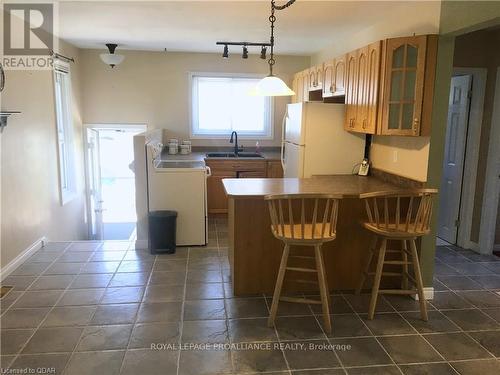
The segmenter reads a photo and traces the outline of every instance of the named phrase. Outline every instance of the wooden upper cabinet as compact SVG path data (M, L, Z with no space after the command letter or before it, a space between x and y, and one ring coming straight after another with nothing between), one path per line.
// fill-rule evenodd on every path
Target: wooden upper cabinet
M345 56L342 56L333 60L323 64L323 85L322 89L324 98L331 97L341 96L345 95Z
M291 102L294 103L302 102L303 100L303 77L301 73L298 73L294 75L292 83L292 89L295 93L295 94L292 98Z
M432 54L427 60L428 36L409 37L390 39L386 41L386 49L385 74L380 133L387 135L406 135L413 136L426 135L427 130L430 126L430 108L426 108L427 116L423 124L424 88L428 80L426 96L426 107L431 107L433 89L429 85L433 86L435 66L435 47L431 46ZM426 68L432 76L432 83L428 76L426 79Z
M323 98L328 97L332 97L334 92L334 79L335 81L334 72L334 67L335 61L333 60L328 62L324 63L323 68L324 66L323 73L323 77L322 94Z
M345 63L346 55L338 57L334 61L334 96L340 96L345 95L345 80L346 72Z
M323 63L318 65L310 68L309 71L308 75L309 87L309 91L312 91L321 90L323 85Z
M354 51L347 54L346 57L346 67L345 90L346 95L345 96L346 113L344 126L345 130L351 131L354 129L356 121L357 90L358 57L358 51Z
M310 79L310 69L306 70L301 73L303 82L302 83L302 101L305 102L309 101L309 97Z

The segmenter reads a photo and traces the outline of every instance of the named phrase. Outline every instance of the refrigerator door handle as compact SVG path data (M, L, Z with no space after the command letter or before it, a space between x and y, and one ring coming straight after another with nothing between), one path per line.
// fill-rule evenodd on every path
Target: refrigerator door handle
M284 157L285 149L284 151L285 145L285 140L286 126L288 115L288 107L287 110L285 112L282 122L282 131L281 150L281 155L280 160L281 158L281 163L283 171L284 173L285 167L285 161Z

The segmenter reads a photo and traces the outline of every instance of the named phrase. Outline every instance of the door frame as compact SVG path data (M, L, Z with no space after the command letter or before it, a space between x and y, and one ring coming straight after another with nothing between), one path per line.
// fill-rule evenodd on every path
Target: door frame
M464 171L462 178L462 188L460 206L458 234L457 235L457 244L459 247L471 249L479 252L479 244L470 240L474 202L477 168L479 157L479 148L483 116L484 100L486 87L487 73L487 68L453 68L453 76L462 75L472 75L472 95L470 105L465 152Z
M126 128L127 129L141 131L147 131L147 124L129 123L85 123L82 127L84 147L83 146L84 153L83 157L84 161L85 181L85 200L86 206L85 210L87 222L87 235L90 239L92 235L91 209L90 198L91 200L90 191L90 183L88 173L88 153L87 155L88 146L87 129L103 130L104 129L116 129L118 130Z
M485 184L481 215L481 220L479 240L480 252L484 254L491 254L493 250L494 246L495 229L497 217L500 189L500 180L497 169L500 161L500 149L497 142L500 137L500 68L497 69L494 97L492 118L488 150Z

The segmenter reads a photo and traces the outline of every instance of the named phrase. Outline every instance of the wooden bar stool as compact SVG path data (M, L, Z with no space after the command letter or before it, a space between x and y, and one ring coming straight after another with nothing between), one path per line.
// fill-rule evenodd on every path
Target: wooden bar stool
M423 285L418 254L415 241L430 232L430 222L432 214L432 196L438 192L434 189L419 189L408 191L403 191L389 194L384 192L362 194L359 198L364 199L368 221L362 223L363 227L373 233L373 237L365 268L355 293L359 294L368 275L374 275L371 297L368 314L368 319L373 319L377 301L379 294L418 295L422 320L428 321L428 317L423 290ZM380 289L381 276L402 277L401 289ZM395 250L386 249L388 240L401 241L401 249ZM383 272L384 265L401 266L401 272ZM375 272L368 272L375 252L378 256ZM402 255L400 260L386 260L386 255L394 253ZM410 264L413 269L413 276L409 271ZM409 288L409 281L413 286ZM406 244L409 243L410 250Z
M331 327L329 301L329 291L322 253L322 244L329 241L333 241L336 237L336 228L338 212L338 204L340 197L335 195L315 194L302 194L298 195L271 195L264 197L268 202L271 219L271 229L274 236L285 243L274 292L268 324L270 328L274 326L279 301L313 304L321 304L324 318L325 331L331 332ZM317 273L321 300L280 296L286 271L291 271L307 273ZM298 267L288 267L288 258L309 259L315 259L316 268ZM290 249L291 245L314 247L314 256L290 255ZM294 280L298 282L311 282L311 280Z

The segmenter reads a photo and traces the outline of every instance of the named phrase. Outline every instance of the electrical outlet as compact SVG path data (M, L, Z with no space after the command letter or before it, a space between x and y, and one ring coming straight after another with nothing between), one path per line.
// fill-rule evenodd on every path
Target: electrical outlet
M398 151L394 150L396 151L393 151L393 161L395 164L398 160Z

